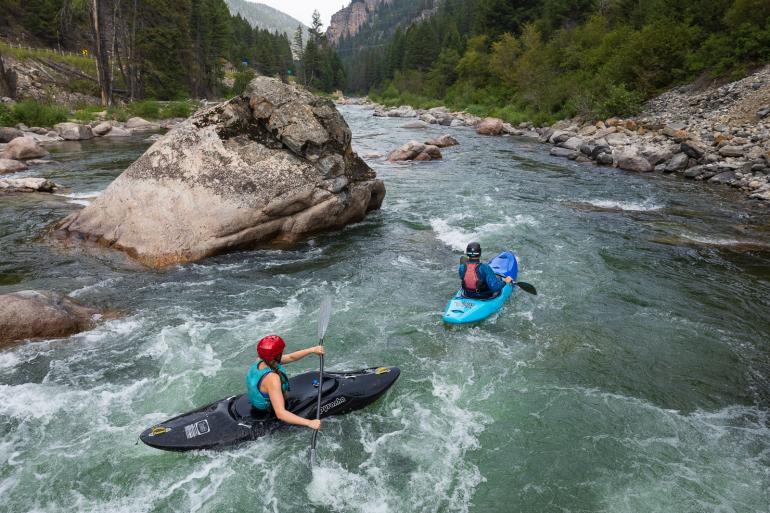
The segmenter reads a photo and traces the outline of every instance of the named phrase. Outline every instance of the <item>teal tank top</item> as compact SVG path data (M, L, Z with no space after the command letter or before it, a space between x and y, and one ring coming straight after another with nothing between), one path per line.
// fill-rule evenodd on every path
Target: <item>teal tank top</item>
M267 410L271 407L269 395L260 391L259 387L264 377L273 371L267 366L262 369L258 369L262 359L251 365L246 376L246 385L251 404L257 409L262 410ZM284 367L278 363L278 369L285 377L285 379L281 379L283 392L288 391L289 387L288 380Z

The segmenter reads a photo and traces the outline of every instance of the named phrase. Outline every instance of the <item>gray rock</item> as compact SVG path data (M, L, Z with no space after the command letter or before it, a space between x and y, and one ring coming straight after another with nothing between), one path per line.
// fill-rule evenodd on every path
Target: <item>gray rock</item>
M659 173L664 173L666 168L666 165L664 164L658 164L654 166L654 172Z
M113 127L110 122L103 122L98 124L92 128L92 132L97 136L103 136L109 132Z
M487 117L480 121L476 126L476 133L483 135L499 135L502 133L503 125L503 121L497 118L491 118Z
M92 139L94 136L90 126L70 122L56 124L54 127L55 130L62 139L74 141Z
M609 153L604 152L599 154L595 157L596 162L601 165L606 166L612 165L614 162L613 156Z
M401 128L410 129L422 129L427 128L430 126L427 122L419 120L413 120L401 125Z
M728 145L720 148L719 150L719 154L724 157L739 157L743 156L745 151L743 147L737 146Z
M758 119L763 119L769 115L770 115L770 107L766 107L759 109L756 114Z
M124 251L148 266L159 267L196 260L233 249L270 241L293 242L308 234L341 227L364 218L367 212L380 206L385 193L384 185L366 163L351 150L351 131L331 100L315 96L305 90L269 77L259 76L250 83L243 94L223 103L200 110L155 143L88 206L62 220L55 228L58 236L91 241ZM346 183L340 190L337 178L345 177Z
M134 131L155 131L160 129L160 125L156 123L152 123L142 118L138 117L134 117L127 120L125 127L126 129Z
M38 177L26 177L24 178L0 178L0 192L51 192L56 189L56 185L52 182L46 179Z
M727 183L735 179L736 175L735 171L725 171L717 174L709 179L709 182L714 183Z
M579 151L581 146L584 142L582 138L576 137L572 137L558 144L563 148L566 148L575 151Z
M106 138L115 137L127 137L132 135L130 131L118 126L113 126L110 131L106 133L103 137L108 137ZM156 140L161 137L159 135ZM157 135L159 134L154 134Z
M701 175L704 171L704 170L703 166L694 166L683 173L684 178L689 178L693 179Z
M28 169L28 166L24 163L16 160L0 158L0 174L4 174L13 173L21 171Z
M612 150L608 145L598 145L593 148L590 157L596 161L601 154L611 154ZM612 162L610 160L610 165Z
M419 143L418 141L410 141L388 155L388 160L393 162L404 161L422 161L437 160L443 158L437 146L435 145Z
M689 159L688 155L684 153L678 153L666 164L665 171L666 173L670 173L680 171L686 169L688 165Z
M0 143L7 143L14 139L18 137L22 137L24 134L22 131L12 127L0 127Z
M451 127L459 127L466 126L465 122L463 120L459 119L453 119L450 124Z
M579 151L585 155L590 157L596 147L594 144L585 142L580 146Z
M574 159L580 154L576 151L565 148L559 147L555 147L550 149L550 155L558 157Z
M647 159L640 155L632 152L619 152L614 156L618 168L631 171L640 172L653 172L653 167Z
M615 132L615 133L608 134L605 138L610 146L621 146L626 145L630 143L630 139L626 135L622 133Z
M419 120L429 124L437 124L437 120L434 116L429 113L424 113L419 116Z
M649 147L642 151L642 155L654 166L672 159L674 155L671 151L665 148L661 147L653 146L655 147Z
M692 140L688 140L681 143L680 147L682 152L688 156L694 159L699 160L704 156L706 152L704 147L698 143Z
M23 160L44 157L49 154L37 141L30 137L25 136L16 138L10 141L0 155L0 158L3 158L17 160Z
M460 143L457 140L448 134L445 134L439 137L431 139L425 142L426 145L432 145L441 148L457 145Z
M54 292L46 291L25 290L8 294L0 294L0 344L21 340L43 338L61 338L88 329L95 323L99 310L88 307L70 298Z

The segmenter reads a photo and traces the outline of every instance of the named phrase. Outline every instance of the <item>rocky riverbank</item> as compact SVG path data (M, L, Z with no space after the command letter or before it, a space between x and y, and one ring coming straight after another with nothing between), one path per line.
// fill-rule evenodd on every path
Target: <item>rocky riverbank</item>
M755 199L770 201L770 65L741 80L724 85L700 89L693 85L680 87L649 101L640 115L626 119L587 120L578 118L561 121L547 127L535 127L530 122L514 126L494 118L483 119L464 112L453 112L443 106L426 110L403 106L389 108L360 99L352 100L340 99L338 103L366 105L372 107L374 116L416 118L425 123L454 127L473 127L479 134L529 137L554 146L551 155L578 161L643 173L673 174L686 179L736 187Z
M180 118L151 122L139 117L133 117L124 122L106 119L106 112L98 114L99 120L89 123L62 122L48 128L40 127L28 127L20 123L14 127L0 127L0 175L10 175L27 171L31 168L51 163L50 155L45 146L65 141L79 141L97 138L121 138L139 134L148 134L150 139L156 140L159 136L150 133L173 128L184 120ZM25 176L21 177L5 176L0 180L0 193L9 192L52 192L57 187L52 182L39 178Z

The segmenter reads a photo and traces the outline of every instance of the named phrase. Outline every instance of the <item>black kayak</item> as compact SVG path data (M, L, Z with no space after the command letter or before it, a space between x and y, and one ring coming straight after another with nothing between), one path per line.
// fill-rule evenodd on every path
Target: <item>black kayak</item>
M286 424L276 418L272 411L265 412L253 408L247 393L225 398L198 409L173 418L146 429L140 436L141 441L154 448L172 451L182 451L219 448L261 437ZM388 390L400 375L400 370L395 367L380 367L348 372L324 372L321 408L321 417L343 414L363 408L376 400ZM298 375L290 379L290 389L287 395L286 409L299 416L312 420L316 415L318 388L318 371Z

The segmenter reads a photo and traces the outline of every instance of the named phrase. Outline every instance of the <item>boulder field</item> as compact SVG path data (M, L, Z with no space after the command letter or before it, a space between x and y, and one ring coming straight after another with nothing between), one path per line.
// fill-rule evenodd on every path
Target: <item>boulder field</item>
M351 150L351 130L330 100L315 96L305 90L268 77L258 77L251 82L243 94L223 103L200 111L167 133L119 176L92 204L58 222L54 233L60 238L91 241L123 251L148 266L159 267L196 260L230 250L270 242L292 242L311 233L337 228L363 219L367 212L380 207L385 194L384 184L361 158Z

